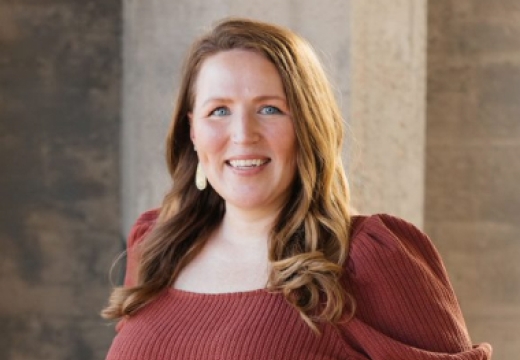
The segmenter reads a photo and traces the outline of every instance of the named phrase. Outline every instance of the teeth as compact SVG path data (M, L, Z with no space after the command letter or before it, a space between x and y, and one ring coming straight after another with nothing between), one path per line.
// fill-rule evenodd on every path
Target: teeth
M236 168L245 167L256 167L261 165L268 161L264 160L258 159L248 159L246 160L230 160L229 162L231 166Z

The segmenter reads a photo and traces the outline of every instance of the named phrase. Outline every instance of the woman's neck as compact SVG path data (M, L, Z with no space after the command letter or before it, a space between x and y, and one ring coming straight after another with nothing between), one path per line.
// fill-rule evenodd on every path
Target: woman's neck
M269 234L276 217L275 213L263 215L257 212L236 211L232 208L226 208L226 212L222 221L218 228L210 235L201 251L183 268L175 282L174 287L182 290L206 293L214 293L248 291L263 288L267 285L270 269L268 250L268 244Z
M264 213L252 211L245 211L231 207L227 207L226 212L217 232L217 237L230 243L238 246L243 245L251 246L260 245L265 246L267 242L278 213L274 212Z

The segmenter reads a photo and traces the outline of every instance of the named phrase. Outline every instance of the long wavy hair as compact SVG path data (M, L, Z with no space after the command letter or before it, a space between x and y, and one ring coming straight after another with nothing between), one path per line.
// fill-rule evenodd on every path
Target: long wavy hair
M343 121L332 90L320 62L309 44L288 29L257 21L233 18L224 20L194 43L185 61L177 102L167 138L167 162L173 185L163 202L157 222L139 249L138 279L136 286L114 288L108 305L101 314L106 318L113 319L132 315L165 289L172 286L183 267L201 250L209 236L221 222L226 211L224 199L209 185L203 192L196 189L194 180L198 158L191 141L188 114L192 109L196 95L194 91L196 78L206 58L219 52L237 49L254 51L264 56L276 66L282 81L293 120L297 141L297 172L288 201L281 210L271 230L269 248L270 273L267 286L268 290L281 293L299 312L304 321L315 330L318 322L338 323L353 303L342 280L342 270L348 255L350 226L348 186L341 159Z

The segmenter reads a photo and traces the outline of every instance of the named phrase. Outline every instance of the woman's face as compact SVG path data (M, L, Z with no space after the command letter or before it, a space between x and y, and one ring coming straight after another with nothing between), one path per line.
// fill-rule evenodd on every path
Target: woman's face
M203 62L194 87L195 95L193 111L189 114L191 125L191 138L198 154L198 158L211 185L224 199L228 208L232 206L239 209L266 212L278 211L285 202L296 173L296 139L293 122L280 76L275 66L263 56L252 51L242 50L229 50L212 55Z

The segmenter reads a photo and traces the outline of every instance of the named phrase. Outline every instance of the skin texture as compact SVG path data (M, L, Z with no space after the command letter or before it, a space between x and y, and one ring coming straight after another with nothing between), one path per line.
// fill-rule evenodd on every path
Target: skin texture
M191 114L191 137L201 163L209 182L225 201L227 212L233 209L261 214L277 213L284 202L296 172L296 141L293 123L280 77L274 65L261 55L251 51L239 50L231 50L218 53L205 60L196 81L194 110ZM230 166L229 160L257 159L263 164L256 167L236 167Z

